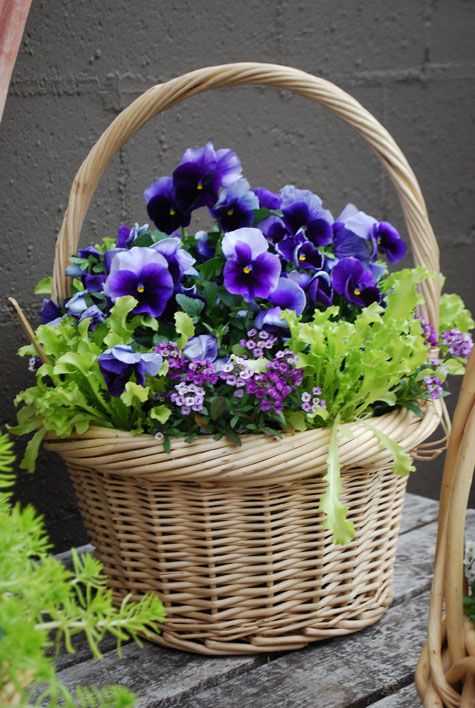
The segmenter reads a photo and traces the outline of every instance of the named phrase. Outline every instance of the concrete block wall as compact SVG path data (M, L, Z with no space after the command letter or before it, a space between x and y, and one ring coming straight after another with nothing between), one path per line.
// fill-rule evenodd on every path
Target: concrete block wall
M14 356L23 339L4 298L12 293L34 318L39 302L32 294L35 282L51 270L54 243L72 178L86 152L119 110L150 85L200 66L243 60L258 60L292 65L326 77L352 93L385 124L405 152L419 178L439 241L448 290L458 290L475 311L474 263L475 249L475 146L474 135L475 97L474 0L401 0L396 4L380 0L243 0L239 1L143 0L133 3L122 0L34 0L0 130L0 319L2 390L1 423L14 419L13 396L31 380L23 362ZM83 231L84 244L116 229L118 223L147 220L141 191L154 177L169 173L185 148L212 139L216 145L236 148L250 182L275 188L292 181L315 190L336 214L349 199L380 218L390 219L404 232L399 206L381 166L349 128L307 100L269 89L244 88L204 94L156 119L125 147L101 183ZM35 476L20 474L17 489L19 499L33 502L46 516L48 527L58 550L87 540L64 467L55 456L43 453ZM409 484L413 491L437 497L441 463L421 466Z

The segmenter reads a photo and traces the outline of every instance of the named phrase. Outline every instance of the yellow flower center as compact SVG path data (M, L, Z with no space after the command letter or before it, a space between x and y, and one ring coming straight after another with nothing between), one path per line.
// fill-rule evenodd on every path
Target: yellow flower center
M306 261L306 256L303 254L301 254L298 259L298 260L302 262Z
M232 216L234 214L234 210L232 208L230 209L226 212L228 216Z
M139 284L136 289L137 289L137 292L141 294L142 293L143 293L145 289L143 285L141 284Z
M172 207L169 211L169 215L172 216L173 216L177 213L176 212Z
M378 238L377 240L377 244L380 245L381 245L381 238Z
M246 274L249 274L251 272L251 268L250 266L246 266L243 268L243 272Z
M200 181L197 185L197 190L200 191L203 189L203 185Z
M361 290L357 289L354 290L354 295L358 296L361 295Z

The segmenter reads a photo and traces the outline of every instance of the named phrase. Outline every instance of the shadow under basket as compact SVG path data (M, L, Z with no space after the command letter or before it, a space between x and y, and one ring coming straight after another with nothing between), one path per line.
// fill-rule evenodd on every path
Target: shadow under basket
M350 441L341 445L343 498L356 532L354 540L343 546L333 545L331 533L324 529L319 503L328 483L323 479L329 430L316 430L276 439L263 436L246 436L241 448L205 436L190 444L175 440L170 455L151 435L134 437L126 432L96 428L78 439L50 440L47 447L60 453L68 465L90 538L104 566L117 603L129 592L136 596L152 590L160 595L168 615L157 642L170 647L207 654L242 654L296 649L314 641L359 630L378 620L391 603L394 560L407 478L396 476L373 434L359 424L350 425L359 442L357 455ZM404 410L377 419L380 429L392 428L394 437L423 438L438 425L439 417L432 409L422 421ZM345 464L349 455L357 460L350 465Z

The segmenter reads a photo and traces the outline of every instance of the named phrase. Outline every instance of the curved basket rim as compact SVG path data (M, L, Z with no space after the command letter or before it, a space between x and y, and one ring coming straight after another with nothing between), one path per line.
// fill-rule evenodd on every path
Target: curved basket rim
M78 468L86 468L121 476L136 477L165 481L290 481L316 475L325 474L331 428L318 428L302 432L284 433L280 438L263 434L243 435L243 446L237 447L224 438L217 441L210 435L197 436L190 444L182 437L172 438L172 450L168 453L163 450L163 444L150 434L134 435L129 431L112 428L91 427L85 434L61 438L50 435L46 437L46 449L58 452L68 465ZM371 425L389 435L407 451L412 451L435 431L443 417L443 406L439 400L428 404L424 418L420 418L407 409L399 408L381 416L371 418ZM344 425L346 429L353 433L352 437L340 436L339 449L342 471L346 468L369 468L386 465L392 461L391 455L364 423L357 420ZM291 471L291 460L280 459L285 454L308 461L297 471Z

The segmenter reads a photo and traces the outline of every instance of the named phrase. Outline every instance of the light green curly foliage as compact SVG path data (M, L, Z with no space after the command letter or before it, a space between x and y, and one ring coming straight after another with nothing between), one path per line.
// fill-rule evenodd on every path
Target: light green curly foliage
M46 433L65 438L73 433L83 434L93 425L125 429L138 433L144 432L146 416L141 405L136 404L138 394L142 404L161 387L161 378L150 378L146 388L139 387L131 381L126 394L118 399L108 395L105 382L100 372L97 358L104 350L103 342L109 347L119 344L130 344L137 327L148 327L156 331L158 327L157 319L141 315L127 318L138 302L132 297L128 296L119 299L112 309L110 317L93 331L89 331L89 319L77 324L74 318L66 317L55 327L44 325L37 328L36 337L49 361L36 371L36 384L20 393L15 400L16 405L22 405L17 415L18 425L8 429L16 435L34 434L28 444L22 468L33 471L41 442ZM25 346L19 352L25 356L33 356L35 352L32 346Z
M139 635L158 631L158 625L164 618L163 606L156 595L146 595L138 603L126 598L118 609L113 606L111 590L107 589L101 565L93 556L73 554L73 572L69 570L49 553L50 547L42 521L32 507L9 506L9 493L1 492L0 497L0 706L9 691L15 688L22 697L22 705L42 704L76 706L133 706L133 695L122 687L111 687L106 689L80 688L72 694L58 681L54 667L54 657L45 654L48 648L63 642L67 651L74 652L74 636L84 634L94 657L100 657L100 643L108 632L116 638L119 650L122 642L131 639L139 642ZM8 438L3 435L0 439L0 485L3 490L11 483L13 458Z
M337 415L343 423L365 415L373 404L379 401L395 405L397 388L402 378L411 376L427 363L427 350L419 321L413 318L416 307L422 300L415 287L428 276L424 268L402 270L389 276L384 283L387 295L385 308L376 303L362 310L352 323L338 319L339 307L331 307L323 311L316 311L312 322L306 323L300 322L293 311L285 311L284 316L289 325L291 335L288 345L299 357L300 365L304 370L303 386L307 391L319 385L327 402L328 422L334 421Z

